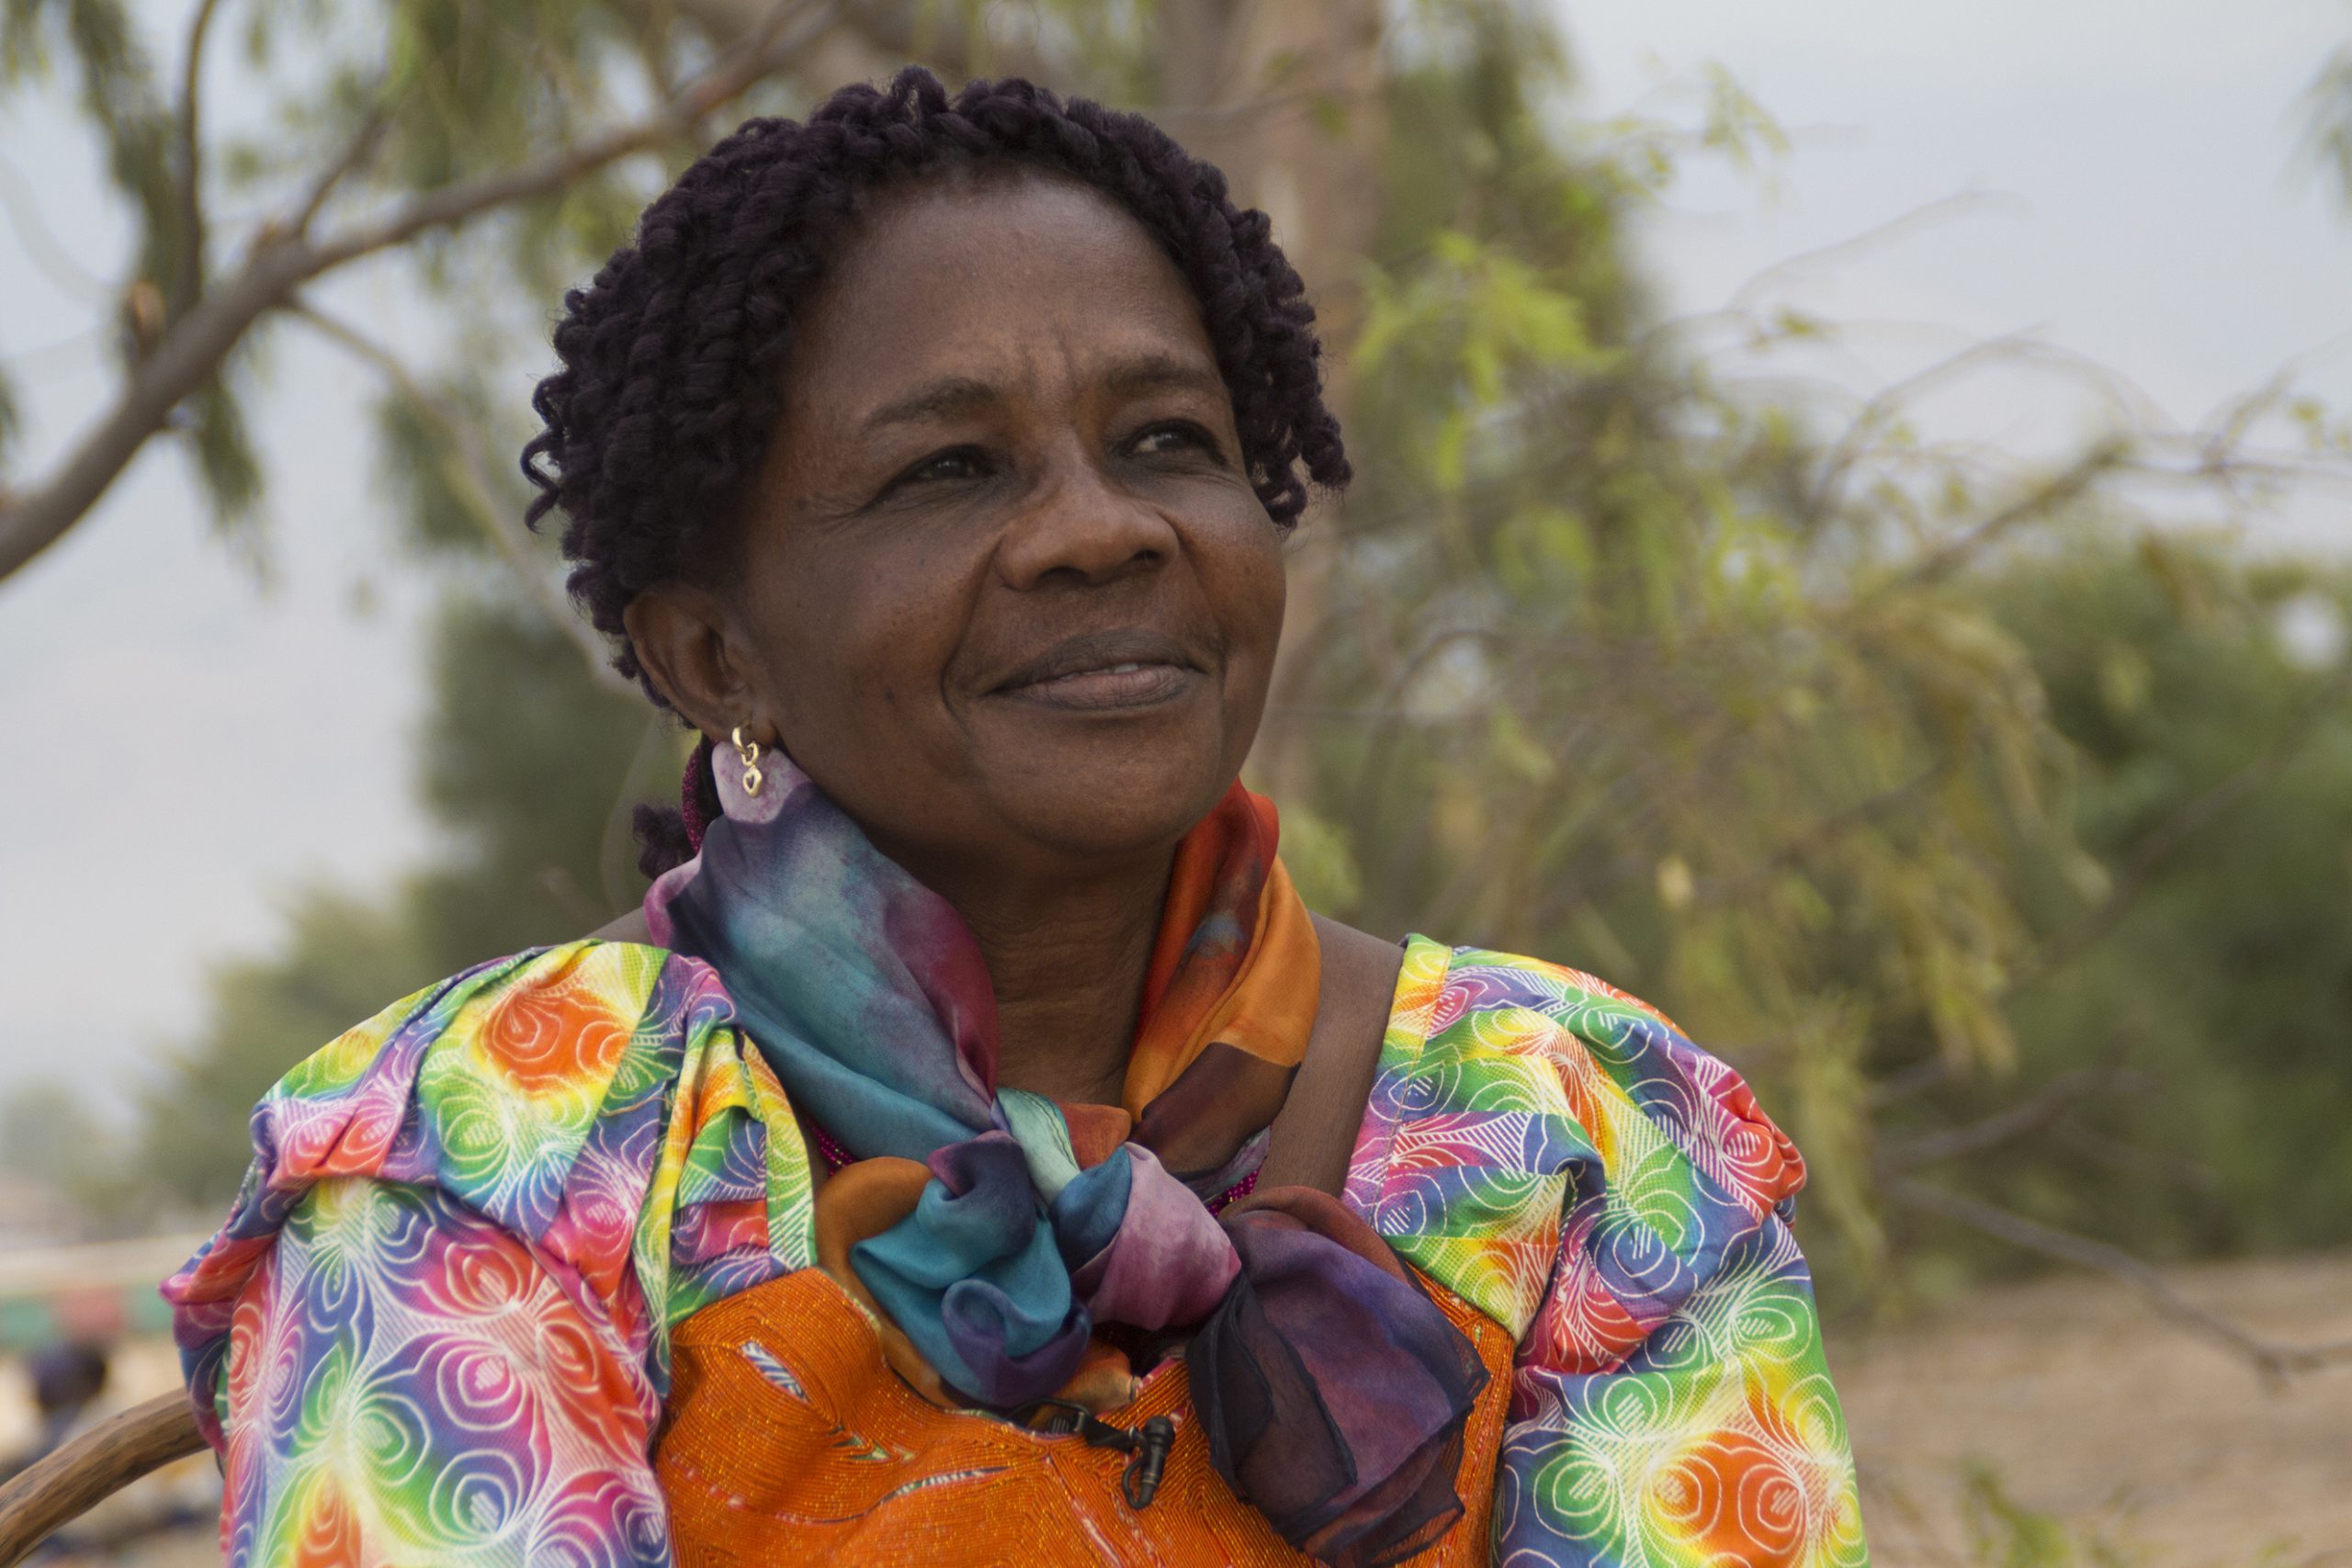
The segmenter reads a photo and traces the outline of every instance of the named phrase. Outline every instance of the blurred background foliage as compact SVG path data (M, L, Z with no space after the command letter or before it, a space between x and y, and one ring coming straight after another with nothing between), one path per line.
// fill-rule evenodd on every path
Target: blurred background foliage
M2343 645L2352 577L2319 564L2278 563L2152 521L2151 484L2210 495L2217 517L2267 460L2222 434L2182 445L2120 426L2041 467L1921 443L1904 416L1908 387L1840 403L1728 371L1710 342L1753 355L1836 333L1837 324L1770 310L1668 321L1646 291L1630 231L1683 159L1770 160L1780 132L1731 81L1716 80L1695 123L1577 120L1570 62L1547 11L1508 0L960 5L729 0L263 0L199 7L184 51L227 27L285 95L214 137L168 88L116 0L0 0L6 79L73 71L143 236L123 299L126 386L208 295L237 285L189 190L217 188L333 231L520 170L516 195L398 242L449 323L445 344L389 348L286 292L266 305L155 436L188 446L228 526L250 529L265 479L243 434L238 397L268 333L322 331L381 382L381 524L441 600L431 637L434 706L415 770L444 848L394 889L320 889L291 910L284 950L230 964L150 1097L126 1160L91 1138L7 1140L126 1226L225 1201L244 1163L244 1110L289 1064L395 997L487 956L587 931L638 897L628 807L673 790L685 739L614 679L562 603L551 550L519 529L525 411L502 392L543 365L549 303L622 240L646 197L743 111L799 112L833 84L917 57L952 76L1012 69L1156 114L1270 210L1321 301L1359 481L1301 534L1290 639L1252 776L1283 806L1287 852L1315 904L1388 937L1413 930L1555 957L1650 998L1748 1075L1814 1165L1807 1238L1833 1306L1894 1303L2031 1263L2035 1235L2075 1235L2159 1259L2351 1241L2352 690ZM2313 147L2342 161L2352 78L2339 62L2312 88ZM718 103L693 96L750 51L758 62ZM9 1115L30 1127L60 1111L30 1096ZM2325 410L2304 410L2316 452L2335 440ZM285 228L244 234L243 256L265 255Z

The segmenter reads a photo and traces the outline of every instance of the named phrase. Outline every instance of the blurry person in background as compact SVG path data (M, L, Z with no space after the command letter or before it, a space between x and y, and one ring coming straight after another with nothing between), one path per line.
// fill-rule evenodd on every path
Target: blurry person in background
M1301 285L1260 214L1148 122L1008 80L948 91L913 69L884 90L842 88L805 122L752 120L687 170L591 285L568 296L526 464L564 525L573 592L650 696L700 734L676 810L641 823L651 886L641 911L588 937L490 961L395 1003L289 1073L254 1114L254 1165L231 1220L169 1285L198 1419L226 1461L223 1537L234 1562L1031 1562L1860 1564L1865 1558L1850 1458L1791 1218L1804 1164L1739 1078L1644 1003L1555 964L1415 936L1393 945L1308 911L1278 857L1275 811L1238 782L1262 712L1284 608L1284 544L1309 495L1350 478Z
M60 1447L73 1433L84 1416L106 1391L109 1355L101 1345L59 1339L30 1353L26 1359L26 1371L39 1421L38 1434L28 1450L0 1461L0 1481L11 1476Z

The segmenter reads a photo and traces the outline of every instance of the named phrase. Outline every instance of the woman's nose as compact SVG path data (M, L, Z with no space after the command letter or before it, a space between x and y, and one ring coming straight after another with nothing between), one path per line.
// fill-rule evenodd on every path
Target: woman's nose
M1177 550L1177 533L1164 514L1142 497L1118 484L1094 462L1075 455L1057 461L1044 481L1024 497L1000 546L999 569L1007 585L1023 590L1046 585L1057 578L1091 585L1164 564Z

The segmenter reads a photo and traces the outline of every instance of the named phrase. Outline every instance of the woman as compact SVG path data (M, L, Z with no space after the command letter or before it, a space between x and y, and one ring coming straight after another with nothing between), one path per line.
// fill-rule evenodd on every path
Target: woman
M755 120L689 169L589 288L570 295L526 468L565 516L574 592L650 694L702 733L679 818L650 826L653 885L640 915L589 938L490 963L396 1004L292 1071L254 1112L254 1166L229 1224L169 1286L200 1418L225 1457L224 1538L232 1562L1397 1562L1853 1563L1863 1556L1845 1439L1788 1215L1803 1166L1739 1081L1645 1006L1573 970L1414 937L1396 948L1306 911L1276 857L1274 812L1236 782L1261 716L1284 605L1282 545L1307 494L1349 477L1299 284L1256 213L1147 123L1010 81L946 93L911 69L885 93L844 88L804 125Z

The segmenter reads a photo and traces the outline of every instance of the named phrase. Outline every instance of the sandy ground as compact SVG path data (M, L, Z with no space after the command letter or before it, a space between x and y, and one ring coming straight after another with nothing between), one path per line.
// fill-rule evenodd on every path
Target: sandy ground
M2074 1276L1984 1292L1950 1310L1884 1330L1832 1334L1831 1370L1843 1393L1862 1478L1865 1517L1878 1568L2352 1568L2352 1361L2270 1390L2243 1361L2160 1318L2132 1289L2103 1279ZM2280 1341L2312 1343L2352 1340L2352 1255L2205 1268L2174 1277L2190 1299ZM56 1568L101 1562L190 1568L216 1561L209 1529L184 1529L109 1553L46 1560ZM212 1506L219 1484L208 1456L186 1463L110 1505L126 1515L174 1499ZM130 1348L119 1362L109 1404L129 1404L173 1384L176 1363L162 1342ZM1970 1472L1990 1476L1996 1495L2036 1520L2018 1530L1972 1529L1966 1499ZM14 1367L0 1373L0 1404L22 1400Z
M2352 1360L2268 1388L2243 1359L2161 1318L2132 1287L2102 1277L2070 1276L1984 1293L1949 1311L1880 1333L1831 1337L1831 1371L1845 1401L1863 1486L1865 1519L1879 1568L2030 1568L1975 1540L1964 1517L1965 1474L1982 1466L2008 1502L2054 1519L2085 1568L2114 1560L2140 1568L2352 1568ZM2190 1300L2279 1342L2312 1344L2352 1341L2352 1256L2258 1262L2180 1271L2172 1278Z

